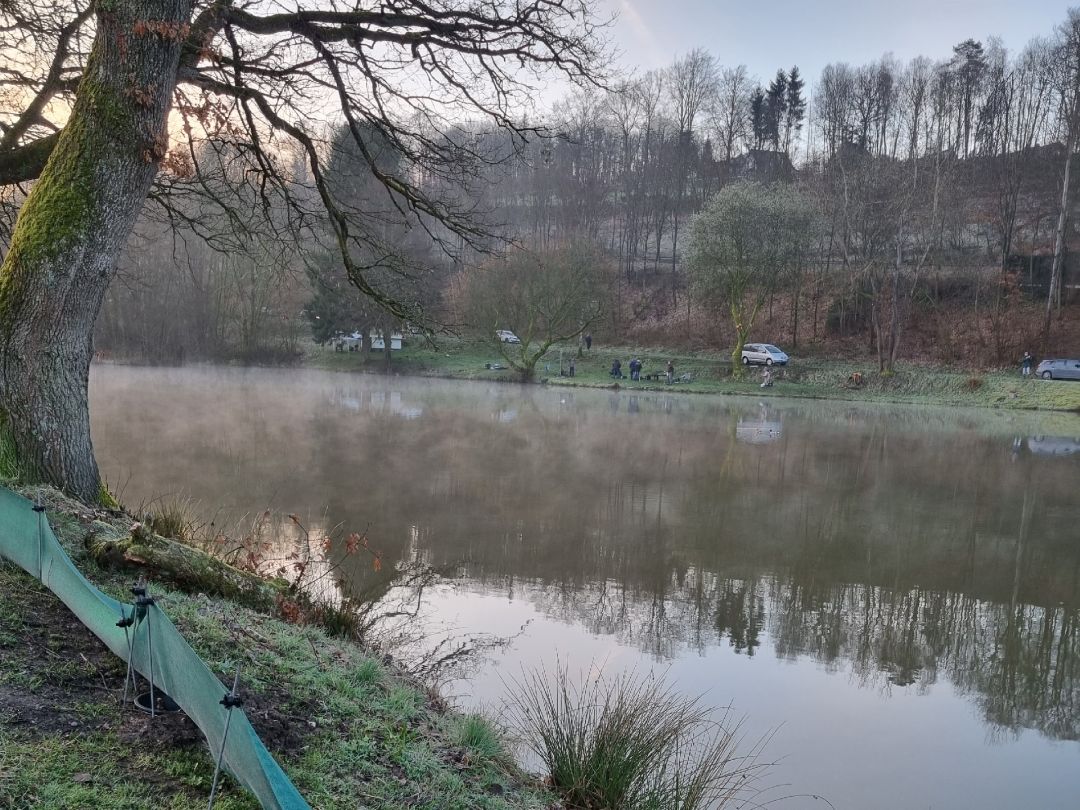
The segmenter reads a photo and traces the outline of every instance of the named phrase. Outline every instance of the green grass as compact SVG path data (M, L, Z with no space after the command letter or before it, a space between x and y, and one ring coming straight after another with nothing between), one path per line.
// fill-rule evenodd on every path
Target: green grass
M453 718L449 724L449 732L455 743L476 757L496 762L506 762L509 757L500 731L486 718L478 714L469 714Z
M459 733L457 715L447 713L420 688L359 646L317 627L294 625L227 601L186 593L155 581L155 595L165 611L211 669L228 681L240 658L244 663L242 687L248 705L277 712L292 731L282 754L281 739L269 741L284 769L311 805L318 808L429 808L433 810L539 810L550 806L552 796L522 775L505 759L477 754L481 746L494 751L495 743ZM115 734L130 714L119 707L124 667L105 672L107 691L96 673L92 690L82 660L35 678L62 692L81 720L94 722L77 729L30 737L0 724L0 807L84 808L205 807L214 764L204 743L177 749L122 744ZM26 598L56 600L34 580L6 563L0 568L0 686L31 691L37 686L20 673L27 611ZM85 527L69 515L49 514L61 542L91 580L116 598L128 599L129 578L97 567L82 550ZM252 808L258 805L231 781L218 808ZM68 632L83 631L74 618ZM75 774L89 774L89 781L75 781Z
M737 725L731 729L693 698L680 694L661 679L630 674L607 679L592 676L580 684L573 684L565 668L551 675L541 669L512 684L512 698L518 730L548 771L553 786L568 807L595 810L702 810L753 801L759 778L767 766L756 761L762 744L742 752Z
M148 807L184 810L204 807L214 767L202 750L192 748L150 753L138 749L111 732L67 735L28 739L19 737L0 727L0 807L45 810L81 810L86 807L101 810L143 810ZM234 786L226 786L216 807L222 810L257 810L258 802Z
M892 376L879 375L874 358L851 360L794 358L788 367L777 370L773 388L760 389L761 369L751 368L743 379L732 378L730 360L725 351L679 352L647 347L594 345L592 350L578 355L577 345L562 348L563 368L573 354L577 359L575 378L559 377L559 349L554 349L537 365L537 376L553 385L588 387L610 387L616 382L608 375L613 359L621 359L625 374L630 357L636 356L643 361L645 374L663 372L669 359L674 362L677 377L689 372L694 380L669 386L657 381L630 382L629 378L617 381L620 389L686 393L729 394L1035 410L1080 411L1080 383L1022 379L1017 370L985 372L903 363ZM518 376L511 370L488 370L485 363L504 363L493 343L459 338L440 338L438 349L422 346L409 346L394 355L394 373L463 379L514 382ZM314 348L304 360L311 367L342 371L382 372L381 357L349 352L340 353L328 348ZM863 374L864 385L855 388L847 382L854 371Z
M473 340L446 337L440 339L436 347L430 347L415 340L411 341L401 350L393 354L391 373L442 376L467 379L515 379L517 375L512 370L492 371L485 369L485 363L506 363L493 345ZM382 373L385 369L382 353L352 352L336 352L330 347L314 347L305 357L305 365L331 370Z

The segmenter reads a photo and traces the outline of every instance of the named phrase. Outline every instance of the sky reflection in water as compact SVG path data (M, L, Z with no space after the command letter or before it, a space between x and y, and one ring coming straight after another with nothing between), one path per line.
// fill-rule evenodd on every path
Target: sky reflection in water
M559 658L573 668L663 668L685 689L746 715L750 738L781 727L769 748L781 794L821 793L839 807L1075 807L1080 790L1080 639L1080 419L1066 415L1003 414L787 401L670 396L364 377L305 371L105 368L93 369L91 391L94 436L104 472L130 503L173 492L192 497L223 524L268 506L302 515L319 531L338 524L366 532L389 560L414 559L455 570L457 587L429 593L426 614L463 631L521 636L454 688L465 704L496 705L505 674ZM375 576L366 561L346 561L357 581ZM779 807L823 806L796 798Z

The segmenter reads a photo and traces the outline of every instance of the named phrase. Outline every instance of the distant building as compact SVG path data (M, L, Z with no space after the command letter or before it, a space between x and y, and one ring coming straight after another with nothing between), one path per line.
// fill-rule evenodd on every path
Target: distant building
M369 334L369 350L374 351L380 351L385 350L385 344L384 333L380 330L372 329ZM390 332L391 350L400 350L402 346L403 335L399 332Z

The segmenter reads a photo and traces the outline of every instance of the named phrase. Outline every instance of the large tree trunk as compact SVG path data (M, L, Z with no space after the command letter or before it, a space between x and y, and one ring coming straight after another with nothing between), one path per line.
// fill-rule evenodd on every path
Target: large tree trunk
M165 124L175 82L179 56L191 10L190 0L112 0L98 15L95 41L70 117L42 173L19 213L8 253L0 269L0 404L15 442L21 467L28 476L56 485L85 502L97 501L102 491L90 437L87 386L94 324L119 254L129 236L167 146Z
M752 333L753 326L763 304L760 300L754 301L748 314L741 296L731 296L730 311L735 332L735 344L731 353L732 375L735 379L742 379L746 374L746 370L741 361L742 349Z

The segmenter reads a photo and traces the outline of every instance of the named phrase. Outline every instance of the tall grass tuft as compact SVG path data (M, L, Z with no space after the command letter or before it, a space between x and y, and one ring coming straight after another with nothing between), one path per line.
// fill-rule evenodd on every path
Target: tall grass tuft
M510 716L525 744L546 767L551 784L568 807L583 810L702 810L747 800L760 792L758 782L768 765L758 761L765 740L759 741L740 754L743 742L739 723L728 725L726 712L717 713L702 706L699 699L680 694L659 677L628 674L608 678L590 678L580 685L572 684L566 669L560 669L553 678L542 668L510 683Z
M141 509L147 516L147 526L154 534L186 542L193 542L204 527L198 516L197 505L190 498L171 497L157 499Z
M478 714L472 713L453 720L452 733L452 738L456 744L483 759L494 761L502 761L508 759L500 734L488 719Z

